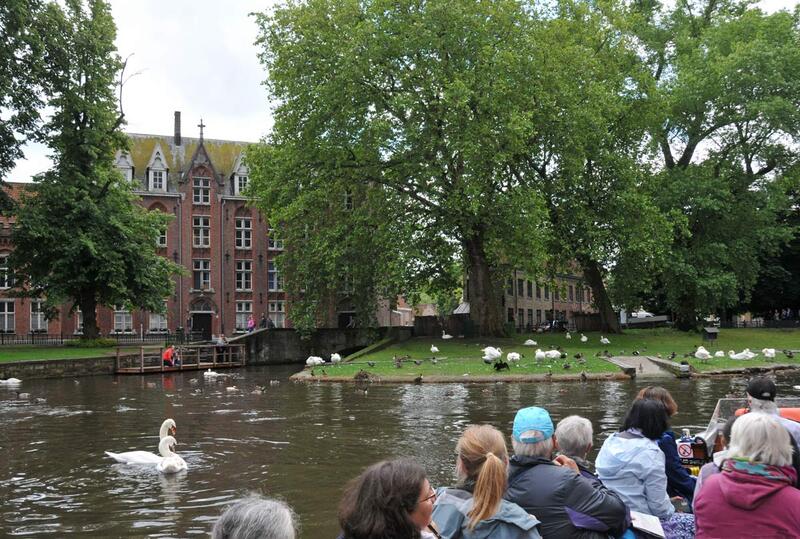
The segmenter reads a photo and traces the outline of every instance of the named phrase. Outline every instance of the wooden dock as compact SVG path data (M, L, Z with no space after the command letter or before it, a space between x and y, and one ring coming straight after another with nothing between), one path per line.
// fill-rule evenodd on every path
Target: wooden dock
M137 374L164 373L199 370L237 368L245 366L245 346L241 344L230 344L223 346L218 346L213 345L184 345L177 347L175 357L179 358L179 363L174 366L164 365L162 355L165 348L154 349L147 347L140 347L139 352L132 354L120 354L118 349L115 361L115 374Z

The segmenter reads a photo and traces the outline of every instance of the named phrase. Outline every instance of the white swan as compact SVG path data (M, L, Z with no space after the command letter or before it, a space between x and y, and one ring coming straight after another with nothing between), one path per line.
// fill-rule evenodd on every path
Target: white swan
M15 385L19 385L21 384L21 380L13 377L4 380L0 380L0 385L6 385L10 386Z
M340 363L342 359L339 353L332 353L330 359L331 363L336 364Z
M537 363L538 363L546 359L546 353L542 351L543 350L537 348L535 352L535 359Z
M711 354L702 346L699 346L695 352L694 355L696 358L702 361L706 361L712 358Z
M724 351L720 350L719 350L715 352L714 356L720 358L724 358L725 356L725 355Z
M509 352L507 355L507 359L508 361L516 363L520 361L520 354L516 352Z
M581 333L580 341L584 343L588 341L588 337Z
M435 354L439 352L439 348L434 345L431 345L430 350L432 354Z
M483 358L493 361L501 357L502 357L502 352L500 348L490 347L483 348L482 351L484 354Z
M182 471L187 470L188 466L184 459L173 452L172 449L177 443L175 439L171 436L166 436L159 444L159 452L162 456L156 466L156 468L159 472L164 474L175 473Z
M601 344L607 345L610 344L610 340L603 336L601 336L600 340Z
M104 453L116 461L125 464L156 464L160 462L162 457L153 453L145 451L132 451L117 454L107 451ZM159 431L159 438L162 440L171 435L176 433L177 430L175 421L171 418L165 420L162 424Z
M452 335L447 334L444 330L442 333L442 339L444 340L448 340L453 338Z
M569 340L570 339L572 338L570 333L568 332L566 332L565 338Z
M222 375L214 371L209 368L208 370L203 372L204 377L213 378L215 378Z
M311 367L323 365L325 363L323 359L321 357L317 356L309 356L306 361L306 364Z
M537 342L536 341L531 339L527 339L523 344L525 346L537 346Z
M773 348L765 348L761 350L763 354L766 359L774 359L776 354L776 350Z
M544 353L545 357L548 359L560 359L561 355L561 351L554 349L552 349L545 352Z

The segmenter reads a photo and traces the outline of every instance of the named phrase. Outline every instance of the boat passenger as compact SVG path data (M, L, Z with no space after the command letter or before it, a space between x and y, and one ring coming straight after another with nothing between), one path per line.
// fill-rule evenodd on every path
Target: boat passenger
M593 447L593 427L589 419L576 415L571 415L559 421L555 430L555 437L558 441L559 453L574 460L579 469L582 476L591 481L600 482L594 470L594 465L586 459Z
M696 535L698 539L733 537L795 538L800 537L800 490L793 488L797 474L791 465L791 449L788 432L781 425L776 417L768 414L751 414L738 417L732 428L730 446L721 473L707 477L695 500L696 522Z
M360 475L348 483L340 504L338 517L342 532L338 539L415 539L431 537L437 537L438 532L432 524L432 513L436 494L431 487L424 470L420 465L409 459L385 460L369 467Z
M507 483L508 452L502 434L491 425L474 425L468 427L457 443L456 472L459 479L455 487L438 489L432 517L444 538L482 539L541 539L538 528L539 521L519 506L503 499Z
M667 493L667 479L665 471L665 457L656 442L668 428L668 418L667 409L661 401L648 399L637 399L633 403L625 419L621 430L605 440L596 460L596 467L599 478L607 487L618 493L630 510L657 516L661 521L667 538L693 537L693 515L686 513L677 513Z
M713 461L705 464L701 468L697 478L694 496L695 500L700 490L703 483L710 476L721 472L723 461L727 458L728 448L731 437L731 431L733 424L738 417L734 415L728 419L719 435L724 449L718 451L713 454Z
M789 433L791 437L792 453L792 464L799 477L795 485L800 488L800 423L787 418L781 417L779 410L774 401L777 394L777 388L774 382L768 378L764 377L754 377L749 382L746 390L748 402L748 407L751 412L765 413L775 416L778 420Z
M239 501L225 510L214 526L211 535L212 539L296 539L297 533L296 516L290 507L281 501L266 498L253 494Z
M665 460L665 471L667 478L667 493L671 496L680 496L685 499L689 507L691 507L696 485L696 480L681 463L677 451L676 434L669 428L661 434L657 441L658 446L664 454ZM666 388L655 386L647 386L638 393L636 399L652 399L660 401L666 408L669 417L673 417L678 411L678 405Z
M541 521L539 530L543 537L550 539L583 538L604 539L611 535L618 537L625 533L629 522L629 514L623 502L618 495L599 483L595 483L581 476L578 467L572 459L563 455L552 458L559 447L549 413L543 408L529 407L517 411L513 426L512 444L515 455L510 459L508 487L505 498L521 507Z

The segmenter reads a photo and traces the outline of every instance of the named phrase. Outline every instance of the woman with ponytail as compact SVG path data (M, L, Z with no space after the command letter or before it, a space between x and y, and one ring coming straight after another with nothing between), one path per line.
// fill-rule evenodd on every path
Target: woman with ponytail
M437 493L433 514L433 518L443 538L484 539L541 539L537 528L539 521L517 505L503 499L507 484L508 455L505 442L501 433L490 425L473 425L467 429L457 443L456 472L459 480L454 488L440 488Z

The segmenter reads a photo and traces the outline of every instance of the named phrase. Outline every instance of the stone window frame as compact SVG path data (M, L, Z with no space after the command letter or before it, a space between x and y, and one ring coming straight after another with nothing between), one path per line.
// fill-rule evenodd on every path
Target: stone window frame
M248 329L247 325L249 318L253 313L253 301L249 300L242 300L240 301L236 301L235 308L235 333L246 333Z
M211 178L198 176L192 178L193 195L192 200L193 205L210 205L211 201Z
M192 219L192 244L194 248L209 248L211 244L211 233L210 216L206 215L194 215Z
M210 259L204 258L197 258L192 260L192 284L195 290L211 290L211 263ZM195 285L199 283L199 288Z
M235 217L235 249L245 249L249 250L252 249L252 223L253 219L250 217Z
M252 292L252 259L240 259L235 261L235 290L238 292Z
M13 334L15 333L16 314L15 301L12 299L0 299L0 333Z

